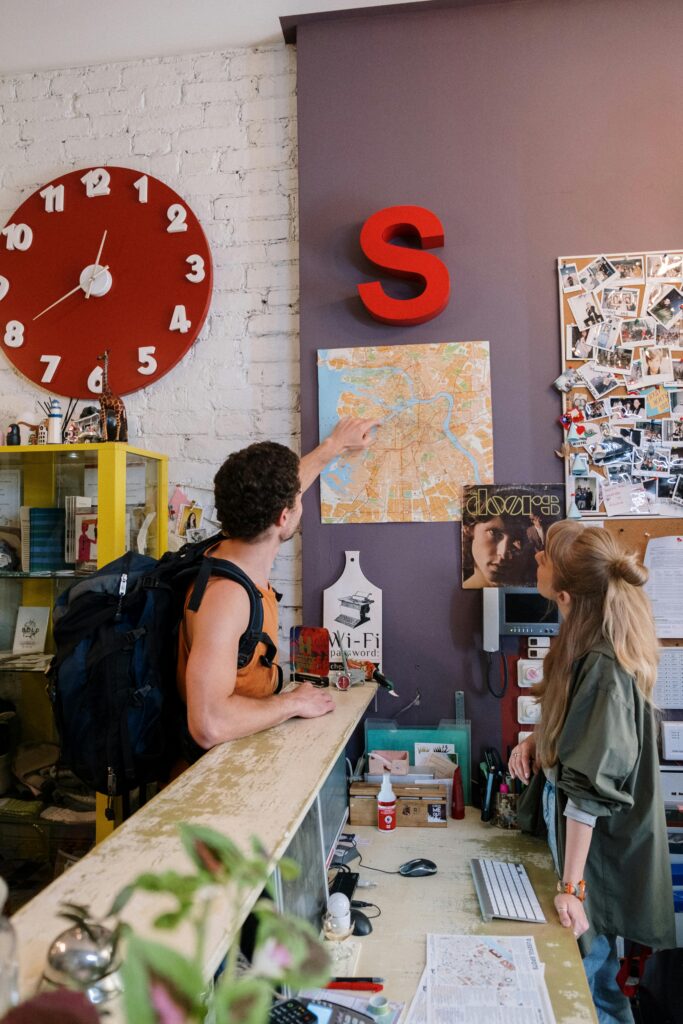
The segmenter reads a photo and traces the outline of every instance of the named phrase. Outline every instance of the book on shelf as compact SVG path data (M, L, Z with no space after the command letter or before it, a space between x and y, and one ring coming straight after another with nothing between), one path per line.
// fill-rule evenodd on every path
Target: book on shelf
M20 512L21 544L21 566L23 572L47 572L62 571L68 568L64 558L65 522L65 512L64 508L22 506Z
M90 512L75 512L74 517L76 544L76 572L81 573L97 570L97 512Z
M40 654L44 652L46 643L50 609L46 607L20 606L18 610L12 653L16 654Z

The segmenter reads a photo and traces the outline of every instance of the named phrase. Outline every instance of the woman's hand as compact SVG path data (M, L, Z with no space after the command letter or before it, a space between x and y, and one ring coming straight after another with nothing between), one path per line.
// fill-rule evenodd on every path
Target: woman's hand
M538 767L534 762L536 747L536 742L535 737L533 734L514 747L511 752L508 764L509 773L514 778L520 779L524 783L528 783L532 770L535 775L539 771Z
M557 911L560 923L564 927L572 929L575 938L577 938L586 932L590 926L584 910L583 903L575 896L563 893L558 893L553 900Z

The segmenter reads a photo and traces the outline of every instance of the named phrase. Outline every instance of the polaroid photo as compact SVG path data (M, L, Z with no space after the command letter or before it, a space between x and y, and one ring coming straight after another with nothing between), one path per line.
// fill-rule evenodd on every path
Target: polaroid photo
M671 447L669 454L670 464L670 472L673 474L683 474L683 446Z
M632 368L636 361L641 362L641 371L640 386L644 387L673 382L673 368L670 349L665 347L652 346L642 349L641 360L633 360Z
M640 479L640 483L648 495L649 502L651 507L657 502L657 477L646 477Z
M670 418L666 418L661 421L662 425L662 443L668 445L679 445L683 444L683 421L678 421Z
M603 424L596 421L584 421L576 424L576 429L579 435L580 441L579 443L584 446L590 444L598 443L604 435L603 430Z
M615 273L615 266L604 256L599 256L586 266L581 273L588 275L600 286L611 279Z
M571 475L569 482L570 486L573 490L574 498L577 508L582 512L592 512L597 511L599 504L599 481L597 475L593 474L582 476Z
M683 352L679 351L671 351L672 361L673 383L668 385L670 387L679 388L683 387Z
M637 420L635 425L637 429L642 430L642 440L644 445L659 444L662 440L662 420L646 419L648 420Z
M676 348L683 348L683 318L668 328L661 326L657 326L657 331L656 344Z
M667 329L675 325L680 317L683 310L683 293L677 287L670 287L664 291L662 295L648 307L649 314L655 318L658 324Z
M611 371L595 365L591 363L583 364L579 369L579 375L585 382L585 386L587 387L594 399L601 399L611 391L620 386L620 382Z
M633 469L632 461L628 460L623 460L611 463L605 466L607 473L607 478L610 483L617 483L621 482L630 483L632 478L631 474Z
M623 439L635 448L640 448L642 441L642 429L637 425L630 427L619 427L614 430L612 436Z
M617 421L635 421L638 417L642 418L645 413L645 403L644 396L640 394L621 396L608 399L609 413L611 419Z
M648 279L652 279L680 281L683 277L683 255L680 253L660 253L646 256L646 270Z
M599 300L596 294L592 291L588 293L581 293L577 295L569 295L568 301L577 326L582 330L595 324L602 323L604 319L601 309Z
M619 343L620 337L621 320L617 317L611 316L604 321L600 323L592 325L589 330L588 340L595 349L610 349Z
M640 294L638 288L616 287L606 287L602 291L601 306L603 313L607 316L618 316L624 318L632 318L637 317Z
M584 392L573 392L568 395L566 408L571 416L573 412L580 413L581 417L585 418L585 409L588 399Z
M616 271L609 282L611 284L643 284L645 279L644 257L639 255L634 256L626 255L610 257L610 262Z
M179 536L186 537L188 530L195 530L200 527L203 511L203 507L194 503L180 505L178 514L176 531Z
M683 506L683 475L678 475L673 490L671 497L671 500L674 504Z
M662 385L652 388L644 392L645 402L645 417L649 419L659 416L669 415L671 410L669 393Z
M679 389L670 391L670 396L671 414L673 418L679 420L683 419L683 390Z
M623 319L621 323L621 346L626 347L633 348L637 346L655 344L657 339L657 322L650 316Z
M553 382L553 386L562 393L568 393L574 387L579 386L583 386L583 382L575 369L567 369Z
M596 349L595 354L594 361L596 365L610 369L614 374L625 374L630 373L633 357L633 350L617 346L609 350Z
M621 436L606 434L599 441L590 452L591 458L594 464L601 467L620 462L632 460L635 449L631 441Z
M580 290L581 286L579 279L578 270L575 263L561 263L559 270L559 274L562 291L568 293Z
M605 418L609 413L606 407L606 401L600 401L588 402L586 400L583 410L584 417L586 421L596 420Z
M642 358L636 358L635 356L643 350L638 349L634 355L634 358L632 363L630 372L625 376L624 385L629 393L639 390L642 384L643 373L642 364Z
M677 483L681 476L676 474L673 474L666 477L657 477L657 497L659 506L657 510L659 514L667 514L667 506L669 506L669 514L675 510L675 515L680 515L680 510L675 507L672 503L672 496Z
M593 345L589 342L589 329L580 329L574 324L566 326L566 356L567 360L585 360L591 358L593 349Z

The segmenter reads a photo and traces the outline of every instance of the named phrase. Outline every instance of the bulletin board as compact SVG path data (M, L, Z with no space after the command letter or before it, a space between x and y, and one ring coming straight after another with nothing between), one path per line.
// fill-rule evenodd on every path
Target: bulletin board
M563 372L554 384L563 397L564 453L568 509L573 501L581 517L680 517L683 513L683 252L650 252L573 256L557 259Z

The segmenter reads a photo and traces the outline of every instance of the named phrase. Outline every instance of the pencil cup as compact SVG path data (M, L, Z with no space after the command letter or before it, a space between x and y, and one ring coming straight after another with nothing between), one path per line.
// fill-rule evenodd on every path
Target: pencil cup
M495 817L494 824L498 827L504 829L518 829L517 816L517 794L507 792L497 792L495 802Z

